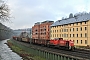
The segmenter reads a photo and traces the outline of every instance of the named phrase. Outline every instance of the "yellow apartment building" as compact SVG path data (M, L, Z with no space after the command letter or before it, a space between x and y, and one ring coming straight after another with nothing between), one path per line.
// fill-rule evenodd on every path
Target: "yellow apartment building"
M56 21L56 22L51 25L51 30L50 39L59 38L63 38L65 40L70 40L74 41L75 45L78 46L85 46L89 45L90 47L90 13L87 14L79 16L75 16L75 17L65 19Z

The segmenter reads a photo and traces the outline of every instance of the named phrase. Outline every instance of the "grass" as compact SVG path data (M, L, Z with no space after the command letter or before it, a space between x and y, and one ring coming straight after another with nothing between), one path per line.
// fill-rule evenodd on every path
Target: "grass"
M23 60L45 60L45 59L38 56L33 55L28 52L27 52L21 48L13 44L11 40L8 40L7 43L8 46L15 52L21 56Z

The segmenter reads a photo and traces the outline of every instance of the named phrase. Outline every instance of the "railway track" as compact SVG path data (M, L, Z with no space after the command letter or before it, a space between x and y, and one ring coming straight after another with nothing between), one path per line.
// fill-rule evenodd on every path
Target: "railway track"
M39 47L37 48L42 49L43 48L43 50L46 50L51 51L57 53L59 53L72 56L83 58L90 59L90 51L89 53L86 51L82 52L84 51L69 51L56 49L44 47L45 48L42 47L40 46L41 47L37 46L33 46L36 48Z
M56 53L60 54L58 53L67 55L71 56L78 57L85 59L83 58L90 60L90 51L86 50L83 50L77 49L74 51L69 51L57 49L45 47L36 45L28 44L23 42L19 42L14 40L16 42L20 44L24 45L28 47L31 47L36 49L40 49L44 51L48 51Z
M76 49L75 52L87 54L90 54L90 50L88 50Z

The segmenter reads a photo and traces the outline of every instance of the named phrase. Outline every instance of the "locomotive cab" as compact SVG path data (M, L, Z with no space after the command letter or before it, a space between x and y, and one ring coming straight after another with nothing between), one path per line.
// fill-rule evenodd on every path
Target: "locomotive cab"
M70 40L71 41L66 41L66 48L69 50L74 50L75 49L74 44L74 42Z

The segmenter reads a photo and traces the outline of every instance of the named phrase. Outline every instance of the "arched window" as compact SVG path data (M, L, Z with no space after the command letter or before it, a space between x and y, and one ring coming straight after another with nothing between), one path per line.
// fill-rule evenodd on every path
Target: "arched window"
M82 45L82 41L81 39L81 43Z
M77 43L78 45L78 41L77 39Z

